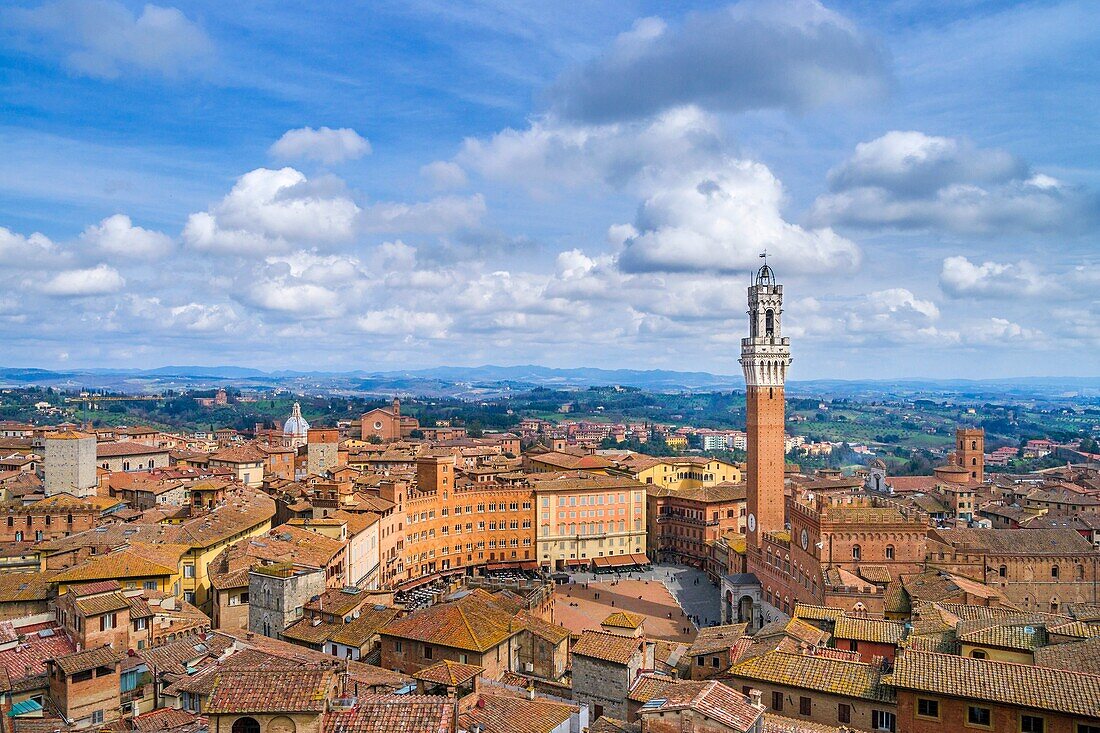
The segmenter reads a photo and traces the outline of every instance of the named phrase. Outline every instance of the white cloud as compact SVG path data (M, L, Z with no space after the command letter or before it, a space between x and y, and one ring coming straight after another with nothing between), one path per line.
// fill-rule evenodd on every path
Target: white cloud
M1002 150L979 150L967 141L909 132L893 131L875 140L858 145L852 157L829 174L831 192L821 196L814 203L810 219L817 224L842 224L867 228L936 229L967 234L989 235L1004 232L1078 233L1093 228L1100 219L1100 199L1095 194L1064 183L1048 175L1032 173L1025 164Z
M125 286L125 279L113 268L103 263L92 268L66 270L55 275L41 284L40 290L45 293L51 295L70 297L111 294L117 292Z
M265 310L294 315L305 318L326 318L338 316L343 310L338 294L331 289L312 283L297 282L289 278L259 280L248 289L248 296L254 305Z
M437 339L446 337L448 328L453 321L450 317L442 313L413 311L399 307L392 307L384 310L372 310L359 317L356 322L359 329L366 333L396 337Z
M946 293L954 297L1013 298L1032 296L1058 289L1051 278L1045 278L1030 262L1006 263L987 261L977 265L964 256L954 256L944 259L940 275L940 285Z
M799 111L833 102L856 100L879 94L887 87L886 55L848 20L814 0L747 0L719 10L691 13L680 27L670 28L659 18L640 18L631 30L621 34L608 52L560 78L550 91L552 106L564 117L593 123L646 117L665 109L694 104L710 109L728 111L780 108Z
M764 164L747 161L728 160L722 167L685 173L679 180L665 183L647 197L641 205L634 226L637 234L626 239L619 263L625 271L706 272L728 273L750 269L756 265L759 252L765 250L789 272L851 271L859 265L861 255L857 245L827 228L805 229L784 220L781 214L782 186Z
M437 190L444 190L464 188L468 182L466 174L461 166L451 161L436 161L420 167L420 174L432 183Z
M393 202L380 202L367 206L362 215L362 225L365 230L376 232L388 232L446 233L460 229L474 227L479 223L486 211L485 199L480 193L467 197L445 196L422 202L411 203Z
M406 244L400 240L385 242L378 247L378 253L384 268L391 271L396 270L405 272L413 270L416 264L417 251L415 247Z
M668 171L703 165L722 153L723 143L718 119L696 107L689 106L668 110L647 121L597 125L580 125L549 117L534 120L524 130L504 129L486 140L467 137L456 159L466 167L490 179L514 182L538 192L549 186L568 188L602 182L618 188L664 174Z
M348 128L333 129L328 127L318 128L304 127L288 131L272 145L269 152L274 156L283 159L304 159L333 164L360 158L372 152L371 146L368 140L360 136L355 130Z
M57 245L44 235L36 232L28 236L22 235L0 226L0 261L6 268L17 269L32 269L43 265L43 258L53 257L60 253Z
M115 0L61 0L32 9L11 11L10 16L17 26L43 34L48 45L53 44L64 50L66 64L76 72L89 76L109 79L117 77L126 70L149 71L170 75L205 67L213 58L214 46L204 30L176 8L145 4L140 15L136 16L122 3Z
M1024 327L1007 319L994 317L971 325L962 331L962 336L967 343L978 345L994 345L1017 341L1036 341L1041 340L1042 334L1037 330Z
M193 214L189 217L183 233L184 240L195 249L241 254L253 254L290 250L295 243L329 243L347 241L354 233L361 210L342 189L342 183L337 179L327 178L311 181L301 172L289 167L276 170L262 168L254 170L240 177L222 202L208 211Z
M894 288L868 293L867 300L873 309L881 313L895 313L911 311L933 321L939 317L939 309L932 301L919 299L909 290L902 288Z
M315 251L298 251L285 255L277 255L265 258L267 264L275 267L284 266L290 276L310 282L325 284L346 283L362 278L364 273L357 258L341 255L321 255Z
M164 256L171 251L173 243L171 238L162 233L133 225L129 216L117 214L102 220L99 224L87 227L81 235L82 239L105 253L112 255L141 258L156 258Z
M973 183L1006 181L1026 175L1028 166L1005 151L977 149L968 141L951 138L930 136L917 131L892 131L872 141L858 144L851 159L829 172L829 183L836 190L878 185L896 192L933 192L945 186L962 181Z
M172 319L172 324L188 331L203 332L228 331L239 320L235 311L227 305L197 303L193 302L169 308Z

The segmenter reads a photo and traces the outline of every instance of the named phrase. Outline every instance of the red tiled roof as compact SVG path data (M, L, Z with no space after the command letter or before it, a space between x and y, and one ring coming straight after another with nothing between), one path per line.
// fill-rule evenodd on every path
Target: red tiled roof
M459 722L460 729L469 730L477 723L487 733L550 733L559 726L569 720L571 716L579 711L578 707L571 704L543 699L530 699L514 695L481 693L476 704L460 715Z
M230 713L321 712L325 710L327 697L334 684L334 678L332 672L321 670L284 670L274 677L270 671L248 670L219 671L214 682L214 690L206 710L208 714Z
M731 729L741 731L749 730L763 713L763 709L754 707L748 698L728 686L717 681L697 682L685 681L670 684L660 693L660 697L653 700L640 711L643 715L656 712L661 713L669 711L688 709L694 711Z
M97 458L117 457L131 455L140 455L168 453L168 449L151 446L141 443L125 441L104 443L97 444Z
M184 710L169 708L160 708L134 717L131 722L134 730L143 733L152 733L171 730L189 725L197 720L196 716Z
M359 698L353 708L346 710L334 709L324 716L321 733L447 733L451 731L455 704L446 697L411 695L372 695Z

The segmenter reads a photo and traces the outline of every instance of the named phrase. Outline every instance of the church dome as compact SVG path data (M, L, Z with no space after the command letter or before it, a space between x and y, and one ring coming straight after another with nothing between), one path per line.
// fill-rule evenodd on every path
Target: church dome
M289 436L306 436L309 429L309 424L302 416L299 403L295 402L292 409L292 413L289 419L284 423L284 435Z

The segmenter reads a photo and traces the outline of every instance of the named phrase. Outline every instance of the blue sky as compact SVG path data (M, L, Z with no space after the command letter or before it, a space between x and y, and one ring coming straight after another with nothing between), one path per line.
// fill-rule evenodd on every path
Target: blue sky
M793 378L1098 374L1100 178L1097 97L1100 9L1092 2L835 2L764 0L734 3L370 3L144 4L102 0L7 3L0 13L0 328L5 364L50 367L233 363L264 368L335 369L502 363L736 371L748 273L765 247L787 290L785 328L794 341Z

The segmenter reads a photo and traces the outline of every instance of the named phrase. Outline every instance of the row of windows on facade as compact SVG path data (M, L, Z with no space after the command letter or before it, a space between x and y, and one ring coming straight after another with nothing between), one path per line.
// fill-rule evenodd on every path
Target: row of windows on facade
M148 463L138 463L133 470L138 471L155 468L155 459L149 459ZM123 471L131 471L131 463L128 461L123 461L122 468ZM105 461L100 466L105 470L111 470L109 462Z
M606 503L604 500L604 494L573 496L559 496L558 501L558 506L592 506L627 502L627 493L621 493L615 494L613 493L607 495L609 499ZM542 507L550 507L550 498L545 496L542 500ZM634 500L639 503L642 499L642 492L634 492Z
M896 714L890 711L871 709L871 729L877 731L888 731L892 732L896 730ZM793 697L780 691L772 691L771 709L775 712L780 713L784 711L788 702L793 706ZM837 703L837 722L843 724L850 724L852 720L852 706L847 703ZM813 701L811 697L801 695L798 700L799 716L812 716ZM744 695L750 695L751 686L743 686Z
M1083 581L1085 577L1085 567L1081 564L1075 565L1075 580L1079 581ZM1050 571L1050 575L1052 579L1060 579L1060 566L1056 565L1052 565ZM998 573L999 577L1008 578L1008 568L1005 564L998 567Z
M569 536L573 535L582 536L592 536L617 531L622 532L627 531L625 521L618 521L618 531L614 522L602 522L559 524L554 527L554 531L559 535ZM551 524L543 523L540 527L540 538L551 536ZM634 531L642 531L642 519L634 519Z
M492 522L488 523L488 531L498 531L517 530L521 528L519 521L508 522ZM411 533L406 537L410 542L431 539L436 537L436 530L433 528L428 530L423 530L418 533ZM453 534L458 535L463 534L462 524L455 524L453 528ZM439 533L444 536L452 534L450 526L442 526ZM477 531L482 532L486 531L486 522L478 522ZM521 529L531 529L531 524L530 520L523 520ZM465 532L474 532L472 523L468 522L465 526Z
M519 503L513 502L507 505L503 503L498 504L494 503L476 505L478 513L502 511L518 511L520 507ZM414 513L408 516L408 523L412 524L418 521L427 521L436 517L436 511L433 509L418 514ZM449 516L449 507L442 507L440 510L440 516ZM454 514L459 515L463 514L463 506L456 506L454 509ZM531 502L522 502L522 510L531 510ZM465 508L465 513L470 514L474 514L473 505L467 505Z
M520 543L514 538L509 541L500 540L499 545L496 539L488 541L488 549L503 549L507 547L519 547ZM464 550L462 544L455 544L453 550L447 546L439 548L439 555L449 555L451 552L460 553ZM437 551L433 549L426 552L417 554L413 552L410 559L417 559L421 560L434 558ZM482 541L475 544L478 550L482 550L486 549L486 542ZM531 547L531 542L530 538L523 538L522 547ZM472 552L474 548L474 543L467 543L465 546L465 552Z
M29 527L33 526L34 520L33 516L28 514L25 518L25 524ZM45 526L51 526L52 522L52 515L46 514L43 522ZM14 527L15 520L14 516L7 516L7 527ZM66 517L66 523L71 524L73 523L73 515L69 513Z
M636 546L631 554L641 554L641 548ZM581 553L579 559L589 559L587 553ZM575 553L571 553L568 559L578 559L577 555ZM543 560L550 560L551 558L550 554L543 554ZM622 555L626 554L624 549L620 549L618 554ZM604 553L600 551L597 557L604 557ZM608 553L608 556L612 556L616 553L612 552ZM621 540L619 544L622 544Z
M775 572L773 574L794 580L802 585L805 589L810 590L816 595L816 577L810 573L808 573L795 562L793 566L794 574L791 573L791 562L787 558L781 562L777 554L774 558L774 563L771 563L771 556L768 556L767 560L771 565Z
M986 728L991 728L993 719L992 710L987 707L979 705L968 705L966 712L966 721L968 725ZM940 704L938 700L926 698L917 698L916 718L932 721L942 722ZM1021 713L1019 717L1019 733L1046 733L1046 720L1042 715ZM1083 724L1078 724L1076 733L1100 733L1100 727Z

